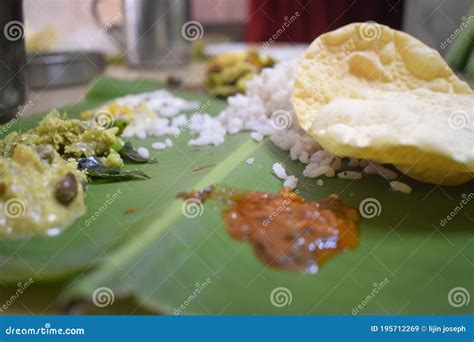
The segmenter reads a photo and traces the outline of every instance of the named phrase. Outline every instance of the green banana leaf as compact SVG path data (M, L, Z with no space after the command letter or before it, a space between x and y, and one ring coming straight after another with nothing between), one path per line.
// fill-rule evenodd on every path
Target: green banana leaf
M466 17L462 17L462 21L458 29L453 32L454 40L448 50L446 56L447 63L455 70L461 72L465 72L468 76L473 77L469 72L471 68L472 71L472 59L469 58L474 50L473 46L474 36L474 26L471 22L474 15L474 6L472 6Z
M8 290L0 290L0 302L11 295L17 283L33 279L36 284L47 288L50 283L55 307L78 301L93 302L94 294L102 288L109 288L116 301L114 305L96 311L109 314L121 298L134 301L128 313L139 313L135 308L145 308L155 313L182 314L471 314L474 306L468 299L473 292L473 268L474 206L472 182L459 187L443 187L420 183L407 178L402 179L414 188L410 195L391 191L386 181L376 176L368 176L361 180L324 179L323 186L302 176L304 165L290 159L288 153L278 149L267 139L260 143L253 141L246 132L232 135L220 146L188 147L189 132L185 131L177 138L172 138L174 147L158 152L150 149L158 164L134 165L151 176L151 180L114 183L96 182L89 186L86 199L87 213L57 237L37 236L21 240L0 239L0 280ZM373 217L364 219L361 225L359 247L330 259L315 275L283 271L267 267L258 261L249 245L232 239L227 234L218 203L209 202L192 214L183 215L183 202L175 197L179 192L202 188L214 184L222 184L239 189L275 192L281 190L282 182L271 174L271 165L280 161L290 174L295 174L299 179L298 190L307 199L318 199L336 193L343 202L356 208L366 199L375 199L379 204ZM102 77L92 86L84 102L67 108L71 116L77 116L82 110L93 108L114 97L156 89L158 85L147 81L122 81ZM203 96L181 93L184 98L200 100L211 114L217 114L226 106L225 102ZM10 130L31 128L40 118L41 114L17 121ZM160 138L149 138L145 140L132 139L133 145L149 147ZM247 158L256 158L253 166L246 163Z

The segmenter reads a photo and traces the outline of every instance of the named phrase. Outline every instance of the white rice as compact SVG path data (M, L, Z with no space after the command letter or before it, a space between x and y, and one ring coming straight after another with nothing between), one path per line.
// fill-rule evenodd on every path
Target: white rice
M219 145L223 143L225 139L226 131L224 127L217 120L213 118L208 114L197 113L192 115L189 121L189 125L188 127L191 133L199 135L198 137L189 141L188 145L192 146L211 145Z
M166 149L167 145L165 143L161 142L156 142L152 144L151 147L156 150L162 150Z
M242 131L251 131L251 137L260 142L260 136L270 136L270 140L278 147L289 152L290 158L307 165L303 172L304 177L313 178L322 176L334 177L337 170L341 169L341 159L325 151L321 147L312 137L308 136L298 124L291 102L291 95L294 83L296 70L296 61L277 64L274 68L264 69L260 75L247 82L247 90L245 95L239 94L228 98L228 106L217 118L230 135ZM271 116L278 113L285 115L287 125L283 128L274 124Z
M141 147L137 148L137 153L144 158L148 158L150 154L148 149L144 147Z
M272 167L272 169L275 175L279 178L283 180L284 180L284 182L283 186L292 189L292 190L296 188L297 186L298 179L293 175L288 176L286 171L283 166L279 163L274 163Z
M277 64L276 67L264 69L260 74L247 82L247 92L227 98L228 106L216 117L212 117L203 110L199 109L199 103L179 98L164 90L121 98L116 100L120 104L130 106L137 114L136 118L124 131L124 136L134 136L143 139L149 136L160 136L173 135L177 137L187 129L194 137L187 142L189 146L218 145L223 143L227 134L234 134L248 130L252 139L260 143L267 135L278 148L289 152L290 158L306 165L303 171L303 176L312 178L337 176L344 179L359 179L363 177L360 172L342 170L342 159L326 151L298 125L291 101L291 96L296 76L296 60ZM397 178L397 173L373 162L355 158L349 158L348 167L362 169L364 173L379 175L390 181ZM273 165L273 172L291 186L296 186L296 177L289 179L283 167L278 163ZM158 141L151 145L153 149L161 150L172 146L171 140L167 138L164 143ZM278 114L284 114L283 120L287 124L283 127L271 119ZM187 110L198 110L188 118L182 112ZM390 184L394 188L407 190L404 186ZM322 186L323 180L317 180L316 184Z
M284 182L283 186L290 189L294 190L297 186L298 179L294 176L288 176Z
M362 178L362 174L360 172L350 171L344 171L339 173L338 172L338 177L344 179L360 179Z
M392 180L397 178L397 174L393 171L375 163L371 162L369 162L369 164L364 168L364 172L368 174L376 174L388 180Z
M397 181L391 181L390 184L391 189L395 191L397 191L408 194L412 192L412 188L408 185L405 183Z
M279 178L283 180L286 180L288 177L286 171L283 166L279 163L274 163L272 167L272 169L275 175Z
M288 151L292 160L297 160L306 165L302 175L309 178L328 177L334 177L339 169L338 177L344 179L362 179L362 173L355 171L342 171L342 159L326 151L311 137L306 134L298 124L291 102L291 95L294 85L296 70L296 61L281 63L272 68L264 69L260 75L247 82L247 90L245 94L239 94L228 98L228 106L217 118L229 135L242 131L251 131L251 137L260 142L260 136L270 136L270 140L278 147L283 150ZM388 180L393 180L397 178L397 174L393 171L373 162L355 158L349 158L348 166L354 168L362 168L365 173L371 173L379 175ZM271 118L276 112L287 113L289 123L287 127L276 129L272 126ZM281 178L287 180L279 167L274 164L273 171ZM322 180L317 184L322 185Z
M332 167L328 166L320 166L319 164L315 163L311 163L305 168L302 175L308 178L314 178L319 177L324 175L328 177L333 177L335 173L334 169Z
M186 115L182 114L178 116L177 116L172 119L171 126L176 127L182 127L187 125L188 121L188 119Z
M188 122L185 115L176 116L184 111L191 110L195 110L199 108L199 103L195 101L187 101L173 95L165 90L158 90L158 91L126 96L115 100L119 105L131 107L135 115L133 119L123 133L123 137L130 137L135 136L141 139L144 139L149 136L154 136L177 135L180 133L180 127Z
M137 130L139 131L135 132L135 136L142 140L147 138L147 133L143 130ZM126 137L130 135L126 135L128 134L124 132L123 136Z
M262 134L258 132L252 132L250 135L252 139L258 142L261 142L262 141L264 137L263 134Z

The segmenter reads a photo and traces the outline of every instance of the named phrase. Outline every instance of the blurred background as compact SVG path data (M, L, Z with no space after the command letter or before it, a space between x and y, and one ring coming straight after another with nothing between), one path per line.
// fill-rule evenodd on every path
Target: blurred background
M358 0L190 0L181 0L180 3L185 3L187 20L196 20L202 24L207 38L226 39L230 41L263 42L271 38L283 23L285 18L297 12L301 13L299 19L274 40L278 42L297 43L309 43L320 34L351 22L372 20L399 29L403 29L441 52L440 42L449 36L459 25L463 16L467 16L470 5L474 4L472 0L443 1L439 0ZM121 25L124 19L123 4L131 1L115 0L104 0L100 1L88 0L24 0L25 20L30 38L45 30L49 35L44 37L43 42L28 38L30 48L41 48L41 43L45 44L44 48L62 50L74 50L79 47L111 53L120 51L109 35L95 21L92 9L95 2L105 23L113 21L112 25ZM139 0L133 0L130 2L144 2ZM90 37L96 37L91 43ZM158 2L167 0L152 0Z
M309 43L322 33L355 21L373 21L406 31L440 52L452 67L468 80L474 73L473 39L474 35L474 0L446 1L442 0L180 0L2 0L0 14L4 32L0 54L0 118L4 119L16 111L17 106L31 101L35 104L23 109L24 115L80 101L89 82L99 74L125 79L146 78L170 83L188 90L202 91L203 83L208 91L217 81L208 79L210 70L217 67L206 62L209 57L223 54L253 51L259 53L246 58L257 58L260 68L281 61L298 57ZM218 88L209 90L212 95L229 95L237 90L222 81ZM14 24L19 25L20 35L9 39L8 34L18 33ZM218 62L229 64L239 58L235 57ZM272 60L261 60L262 56L269 56ZM243 72L244 67L240 64L237 72ZM26 55L20 45L25 42Z

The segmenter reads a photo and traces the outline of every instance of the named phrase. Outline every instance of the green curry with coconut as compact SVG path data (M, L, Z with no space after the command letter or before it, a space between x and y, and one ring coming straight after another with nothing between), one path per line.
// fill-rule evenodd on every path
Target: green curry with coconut
M0 236L24 236L35 232L50 235L54 235L85 213L84 192L84 186L86 182L86 175L77 169L75 160L68 161L63 159L50 145L42 145L30 146L20 143L14 147L11 157L0 158L0 216Z
M85 193L86 183L95 178L102 178L113 180L146 179L149 177L140 170L123 171L124 159L137 163L154 162L149 159L140 157L129 142L125 142L119 137L121 129L112 122L108 125L101 125L94 120L67 119L66 116L54 111L44 117L42 121L34 128L25 132L12 132L0 141L0 236L15 237L23 237L36 233L55 235L86 212Z
M17 143L23 143L29 145L50 145L59 153L67 157L76 158L98 156L105 156L104 161L110 165L108 166L121 167L124 163L117 152L124 146L123 140L118 136L119 128L98 125L94 120L86 121L75 119L68 119L63 115L56 111L52 111L34 128L26 132L12 132L0 141L0 154L4 156L10 156Z

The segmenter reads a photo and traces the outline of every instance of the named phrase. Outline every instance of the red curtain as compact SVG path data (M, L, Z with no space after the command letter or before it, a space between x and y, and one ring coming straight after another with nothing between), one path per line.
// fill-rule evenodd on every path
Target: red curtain
M249 16L246 28L246 39L250 42L260 42L275 38L275 34L287 20L291 22L275 40L279 42L310 42L322 33L333 30L348 23L355 22L374 21L399 29L401 25L403 6L403 0L250 0Z

